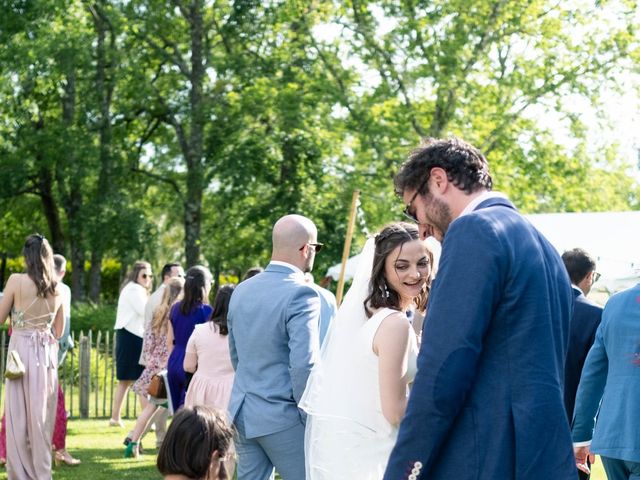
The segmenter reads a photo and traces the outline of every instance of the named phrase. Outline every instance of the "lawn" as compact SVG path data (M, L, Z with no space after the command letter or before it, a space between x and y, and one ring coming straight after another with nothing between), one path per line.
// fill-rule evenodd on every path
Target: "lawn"
M125 421L125 428L121 429L109 427L107 419L91 420L82 420L78 419L69 421L68 427L67 448L74 456L82 460L82 464L77 467L68 467L64 465L54 468L53 479L84 480L112 480L116 479L157 480L162 479L155 467L156 454L155 445L155 437L153 432L146 436L144 442L145 454L137 459L127 459L123 458L124 447L122 441L127 433L134 425L134 420ZM607 480L599 458L592 470L591 480ZM0 480L7 480L6 471L0 469Z
M155 437L153 432L146 436L144 442L145 454L137 459L123 459L124 447L122 442L127 433L134 425L134 421L125 421L125 428L121 429L108 426L108 420L104 419L97 420L71 420L68 424L67 449L73 456L82 460L82 464L76 467L68 467L64 465L54 468L53 479L86 480L112 480L116 479L157 480L162 478L155 468L156 455L155 444ZM7 479L6 470L0 470L0 480Z

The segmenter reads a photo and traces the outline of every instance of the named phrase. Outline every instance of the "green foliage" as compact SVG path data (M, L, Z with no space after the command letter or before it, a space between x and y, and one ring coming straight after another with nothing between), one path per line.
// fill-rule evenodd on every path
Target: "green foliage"
M72 330L78 333L82 331L86 333L89 331L96 332L100 330L112 330L115 323L116 313L116 305L112 303L106 303L96 304L89 302L76 302L72 304L71 317L71 322Z
M189 9L165 0L92 3L43 1L6 4L0 22L0 144L0 179L0 251L17 258L25 235L45 229L57 249L75 263L102 263L101 276L75 272L76 299L102 281L102 299L111 302L117 298L121 267L142 258L156 265L178 260L188 265L204 261L218 277L238 277L249 267L269 260L271 226L280 215L296 212L312 217L327 248L316 258L316 273L340 260L352 192L361 189L361 211L352 253L363 244L364 234L400 217L401 204L393 193L391 177L420 137L458 135L478 146L489 158L495 183L525 212L640 209L640 190L635 169L605 136L594 143L573 101L583 99L602 110L602 87L616 89L637 70L639 54L637 2L590 2L436 0L432 2L377 0L346 2L284 0L277 2L192 1ZM547 116L557 118L572 145L561 144Z

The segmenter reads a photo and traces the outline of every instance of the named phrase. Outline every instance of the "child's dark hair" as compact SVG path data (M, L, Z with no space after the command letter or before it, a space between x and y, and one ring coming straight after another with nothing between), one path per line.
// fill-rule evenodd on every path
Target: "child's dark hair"
M206 478L211 464L213 452L217 450L220 457L224 457L230 449L234 433L233 429L226 420L226 413L207 406L196 406L192 408L184 408L175 415L168 429L159 451L157 461L157 467L162 475L183 475L191 479L201 480Z
M220 335L227 335L228 331L227 318L230 298L235 288L235 285L223 285L218 291L215 298L213 306L213 314L211 320L218 328Z
M180 303L180 310L183 315L187 315L196 307L204 303L206 294L209 286L212 280L212 276L208 269L202 266L195 266L187 269L183 293L183 299Z

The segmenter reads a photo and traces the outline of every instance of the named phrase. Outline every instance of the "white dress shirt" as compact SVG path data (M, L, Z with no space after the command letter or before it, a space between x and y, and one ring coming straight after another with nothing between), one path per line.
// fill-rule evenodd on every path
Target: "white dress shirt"
M118 301L116 319L114 329L121 329L123 328L137 336L143 338L144 332L144 320L145 308L148 298L147 290L141 285L136 282L129 282L121 291Z

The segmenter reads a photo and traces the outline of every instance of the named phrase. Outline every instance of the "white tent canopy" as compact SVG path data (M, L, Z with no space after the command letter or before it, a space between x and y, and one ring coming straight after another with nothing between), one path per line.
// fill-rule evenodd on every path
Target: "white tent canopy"
M345 274L345 281L348 281L352 279L356 271L360 256L360 253L347 260ZM331 277L334 281L338 281L341 269L341 263L331 266L327 271L325 277Z
M531 223L538 228L560 253L576 247L584 249L596 259L596 270L603 275L594 288L614 292L635 284L640 280L640 212L594 212L590 213L562 213L526 215Z

